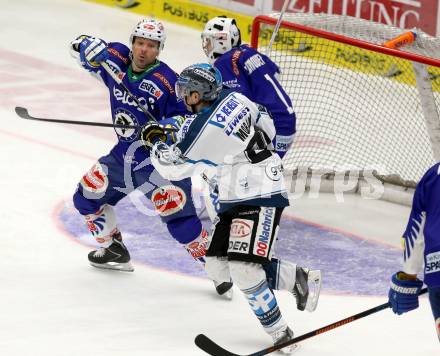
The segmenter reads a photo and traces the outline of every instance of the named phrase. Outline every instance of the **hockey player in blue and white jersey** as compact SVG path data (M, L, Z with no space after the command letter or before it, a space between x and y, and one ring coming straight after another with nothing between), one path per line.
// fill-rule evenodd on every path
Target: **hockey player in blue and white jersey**
M176 93L185 103L188 109L197 115L185 121L179 131L177 144L167 145L158 124L150 123L144 127L141 136L146 146L152 149L152 163L163 176L172 180L184 179L204 170L207 165L216 170L220 208L206 255L206 271L213 280L232 280L244 294L265 331L272 336L275 346L293 338L293 333L281 315L273 289L286 289L295 295L298 309L314 311L317 305L321 284L321 272L300 267L292 263L272 258L282 211L289 203L282 173L281 158L273 151L272 140L274 131L271 117L265 112L260 112L256 105L245 96L232 90L222 90L222 81L220 72L209 64L195 64L183 70L176 83ZM288 354L293 348L287 348L282 350Z
M207 22L201 35L203 49L209 61L213 65L222 73L224 87L225 86L243 94L256 103L264 106L273 118L276 131L274 142L275 149L281 158L285 155L292 143L296 128L296 118L291 100L280 84L277 78L280 74L280 69L270 58L251 47L241 43L241 35L235 19L222 16L218 16Z
M399 315L419 307L418 297L424 281L428 288L429 298L438 336L440 342L440 163L437 163L426 172L416 187L409 219L407 226L402 238L404 249L404 260L402 270L392 276L389 294L389 299L393 312ZM423 281L417 278L417 274L423 271Z
M161 177L154 169L149 160L149 151L142 147L139 140L139 129L121 129L116 130L118 141L109 154L102 157L83 177L73 198L74 205L85 218L89 230L102 247L89 253L88 257L91 264L95 267L131 271L130 255L122 240L122 235L118 227L113 206L135 189L139 190L152 201L157 213L166 225L171 236L186 248L194 259L203 263L208 236L196 214L192 199L190 179L175 182L171 182ZM115 124L144 125L149 119L126 92L100 64L104 61L123 77L122 81L130 91L149 112L158 120L188 113L183 103L177 100L174 87L177 75L168 65L158 59L166 38L163 23L152 19L143 19L135 26L130 37L130 48L120 43L107 43L101 39L88 36L80 36L71 43L71 52L80 62L81 66L102 80L109 90L112 119Z

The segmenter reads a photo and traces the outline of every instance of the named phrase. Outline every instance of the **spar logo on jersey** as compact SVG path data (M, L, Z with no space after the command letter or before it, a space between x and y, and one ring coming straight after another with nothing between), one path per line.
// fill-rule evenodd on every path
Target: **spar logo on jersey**
M180 211L184 208L187 198L185 192L181 188L174 185L167 185L157 189L153 191L151 199L154 205L156 210L160 216L168 216Z
M109 184L109 180L107 176L107 167L105 166L103 167L98 161L83 177L80 182L80 184L84 190L94 193L104 193L107 189Z
M145 92L146 92L157 99L157 100L161 98L163 94L163 93L159 88L154 82L149 80L143 79L139 86L139 89Z
M121 125L137 126L139 125L138 121L134 115L129 111L122 108L115 109L114 118L114 124ZM129 142L134 141L137 137L137 129L133 128L115 128L115 131L121 141Z
M440 271L440 251L438 252L431 253L426 256L425 274L428 274Z

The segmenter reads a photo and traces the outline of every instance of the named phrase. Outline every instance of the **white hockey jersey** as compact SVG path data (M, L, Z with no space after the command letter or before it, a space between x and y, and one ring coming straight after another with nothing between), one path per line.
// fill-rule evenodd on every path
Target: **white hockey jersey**
M159 158L152 154L152 163L163 177L172 180L179 180L196 174L205 170L206 166L215 167L219 195L220 213L236 205L248 205L282 207L289 205L287 193L283 177L281 159L276 153L269 149L271 140L275 132L272 120L266 112L260 112L256 105L244 96L234 91L224 90L213 105L184 122L179 132L179 141L174 145L168 148L168 152L159 154ZM168 156L181 157L181 160L168 160Z

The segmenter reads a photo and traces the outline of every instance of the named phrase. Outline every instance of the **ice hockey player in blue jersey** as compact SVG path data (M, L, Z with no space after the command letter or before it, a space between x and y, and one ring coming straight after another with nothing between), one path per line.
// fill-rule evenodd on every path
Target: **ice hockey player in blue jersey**
M275 150L282 159L291 145L296 128L296 118L291 100L280 84L277 78L280 74L279 68L270 58L245 44L241 44L241 35L235 19L222 16L218 16L207 22L201 35L203 49L209 61L213 65L222 73L224 87L225 86L243 94L255 103L263 105L273 118L276 131L274 142Z
M162 176L173 180L184 179L205 170L206 165L216 169L220 210L216 219L206 255L206 270L212 279L221 281L231 279L242 291L263 328L272 338L275 345L291 340L293 333L282 316L273 291L277 289L287 290L294 294L298 309L314 311L317 305L321 284L321 272L300 267L292 263L272 258L276 241L282 211L289 203L282 173L281 159L273 150L272 140L275 133L271 117L245 96L230 89L222 90L222 80L220 72L209 64L195 64L183 70L176 83L176 93L184 102L189 110L197 115L185 121L177 134L178 142L169 146L163 139L163 132L151 136L150 131L157 131L157 124L149 123L144 127L141 136L145 143L152 151L152 163ZM282 349L284 353L290 353L295 346Z
M392 276L389 294L389 299L393 312L399 315L419 307L418 296L424 282L427 285L431 307L435 322L437 334L440 342L440 197L440 163L437 163L426 172L416 187L409 219L407 226L402 238L404 249L404 260L402 270ZM423 271L423 282L416 275Z
M85 218L89 230L102 247L89 253L88 257L91 264L95 267L131 271L130 255L122 239L122 235L118 227L113 206L129 193L137 188L152 201L157 213L166 225L171 236L186 248L194 259L203 263L207 239L207 233L196 214L192 199L190 179L175 182L171 182L161 177L149 161L149 151L144 149L139 140L139 129L124 129L116 128L118 141L108 154L100 158L96 164L82 178L73 197L74 205ZM101 39L88 36L80 36L70 44L72 55L78 59L81 66L103 81L109 90L112 119L115 124L137 125L142 126L149 120L135 102L101 65L103 61L124 77L122 81L130 91L151 114L158 120L188 113L183 103L177 100L174 87L178 75L167 65L158 59L166 38L163 23L152 19L143 19L134 28L130 37L130 48L120 43L107 43ZM178 116L172 123L180 122L182 118Z

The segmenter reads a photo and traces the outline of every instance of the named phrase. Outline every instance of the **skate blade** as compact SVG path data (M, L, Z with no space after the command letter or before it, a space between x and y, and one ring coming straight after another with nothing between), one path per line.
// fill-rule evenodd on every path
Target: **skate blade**
M319 298L322 285L322 275L320 270L310 270L308 273L309 295L307 299L306 307L305 308L308 312L312 312L316 310Z
M90 261L91 266L96 267L94 268L105 269L114 270L126 272L132 272L134 271L134 267L132 266L130 262L124 263L120 263L110 262L103 264L99 264L91 262Z
M222 295L218 295L223 299L228 300L232 300L233 298L233 288L230 289L223 294Z
M279 354L289 355L296 352L300 348L299 344L293 344L277 351L278 355Z

